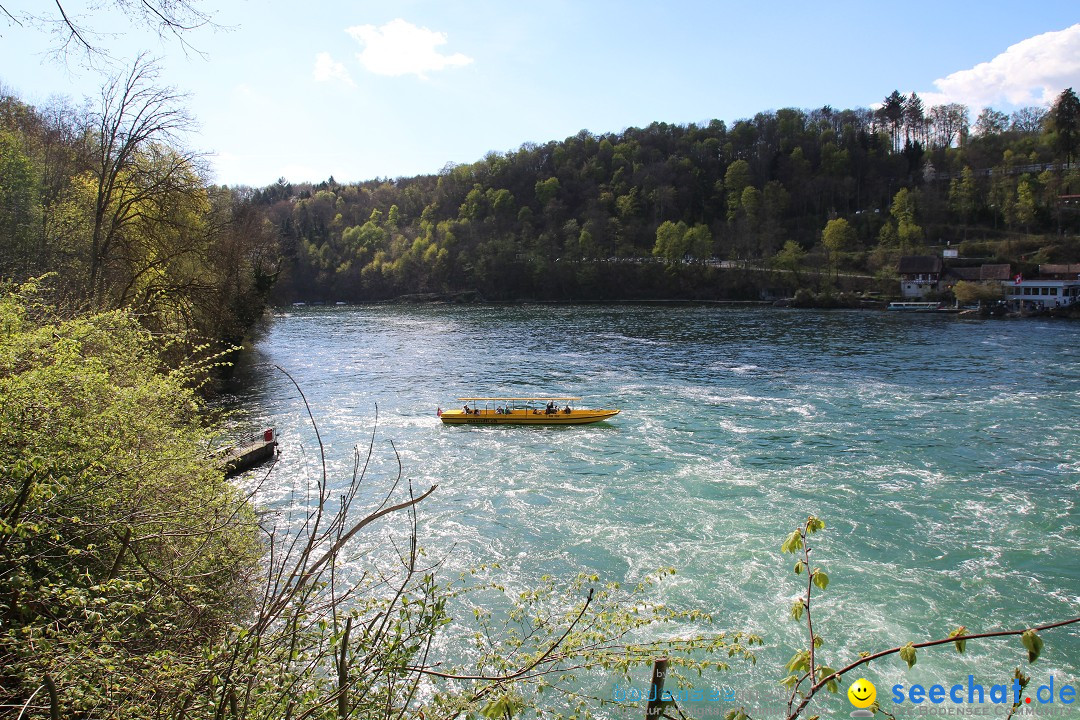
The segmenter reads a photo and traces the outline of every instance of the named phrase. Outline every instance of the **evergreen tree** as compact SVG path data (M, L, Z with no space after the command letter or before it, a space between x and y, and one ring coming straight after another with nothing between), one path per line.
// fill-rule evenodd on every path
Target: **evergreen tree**
M1049 126L1053 133L1054 141L1054 147L1065 162L1071 163L1075 157L1080 139L1080 101L1072 88L1068 88L1060 94L1051 109L1048 116Z

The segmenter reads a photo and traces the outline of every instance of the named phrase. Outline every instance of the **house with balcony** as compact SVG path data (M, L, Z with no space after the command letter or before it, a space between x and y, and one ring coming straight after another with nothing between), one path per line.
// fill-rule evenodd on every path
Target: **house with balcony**
M922 299L933 293L940 292L943 266L942 258L935 256L905 256L900 258L898 272L900 276L901 296L906 299Z

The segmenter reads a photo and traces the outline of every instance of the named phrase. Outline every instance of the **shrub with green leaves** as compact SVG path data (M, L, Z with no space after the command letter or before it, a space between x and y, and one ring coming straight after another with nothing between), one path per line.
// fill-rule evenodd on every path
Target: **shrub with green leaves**
M152 336L129 315L115 311L63 320L38 300L33 285L6 289L0 300L0 528L0 704L27 705L28 716L38 716L51 693L64 716L105 716L123 707L125 717L149 712L201 656L201 646L250 604L250 584L261 552L251 507L207 457L210 434L200 418L200 402L191 388L196 368L169 369L159 358L171 341Z

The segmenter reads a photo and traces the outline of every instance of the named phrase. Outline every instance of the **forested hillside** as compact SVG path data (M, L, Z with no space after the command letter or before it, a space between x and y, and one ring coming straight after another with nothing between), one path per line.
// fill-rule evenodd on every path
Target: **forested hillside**
M207 183L201 157L183 142L194 125L184 110L184 97L157 84L157 68L142 60L104 86L99 98L84 106L60 99L37 109L0 90L0 278L19 282L48 273L49 298L68 312L125 308L136 312L147 329L165 332L191 332L199 339L226 345L239 342L250 325L262 313L279 259L277 237L256 209L234 191Z
M917 96L889 95L878 110L781 109L728 125L719 120L682 126L662 123L597 136L585 131L559 142L531 144L466 165L448 166L435 175L345 185L330 179L317 185L277 184L254 192L252 200L278 229L290 271L279 287L282 300L363 300L413 293L475 290L488 299L594 299L632 297L756 297L759 288L737 273L723 273L699 262L710 259L797 269L809 263L888 275L898 255L931 244L989 241L970 250L981 255L1027 249L1055 260L1075 259L1073 246L1056 239L1060 233L1076 234L1080 221L1060 196L1080 192L1080 177L1070 163L1077 149L1080 103L1068 89L1049 111L1032 106L1008 115L986 107L974 118L962 104L925 109ZM806 279L796 271L783 281L794 285ZM656 258L672 262L666 269L644 261Z
M154 66L143 62L108 86L89 108L59 102L37 109L7 95L0 97L0 235L0 275L20 281L53 270L58 299L76 307L136 307L151 329L193 329L206 338L236 343L259 313L276 280L276 300L359 301L416 293L477 292L486 299L757 298L762 290L817 289L838 271L879 277L886 289L900 254L928 252L927 246L961 244L963 254L1020 263L1076 261L1080 214L1068 196L1080 194L1080 175L1072 162L1080 139L1080 100L1067 89L1049 111L1031 106L1009 115L985 107L975 119L962 104L924 109L918 97L891 93L877 110L781 109L736 122L680 125L662 123L597 136L588 132L446 168L438 174L358 183L278 184L257 190L216 187L205 181L200 158L181 142L190 126L180 95L157 87Z

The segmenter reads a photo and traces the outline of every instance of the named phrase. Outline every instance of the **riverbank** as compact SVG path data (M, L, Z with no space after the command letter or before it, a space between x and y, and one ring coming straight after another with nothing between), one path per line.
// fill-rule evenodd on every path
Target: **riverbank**
M832 309L887 310L891 302L901 301L900 297L882 297L877 294L819 292L801 289L794 296L775 299L759 300L661 298L620 298L616 299L560 300L528 298L489 300L476 290L441 293L418 293L401 295L387 300L350 304L339 302L334 306L369 305L495 305L512 306L543 305L564 306L587 305L632 305L707 306L728 307L769 307L823 310ZM1080 307L1056 308L1033 312L1018 312L990 306L978 309L961 309L946 305L947 310L968 317L1049 317L1071 319L1080 319ZM307 303L294 303L294 307L304 307ZM317 307L325 303L312 303Z

